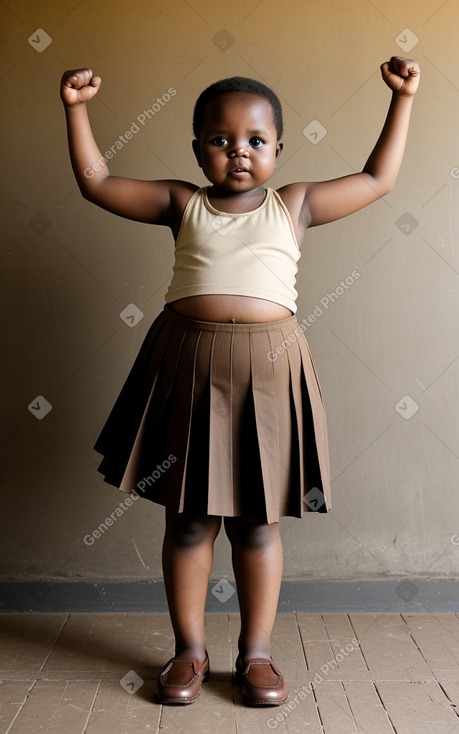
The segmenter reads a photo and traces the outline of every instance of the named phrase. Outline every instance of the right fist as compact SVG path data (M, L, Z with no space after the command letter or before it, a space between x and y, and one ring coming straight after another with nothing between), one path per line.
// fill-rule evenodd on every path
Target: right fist
M67 70L63 75L61 81L60 93L61 99L65 106L73 106L85 103L94 97L100 87L101 81L101 77L94 77L91 69Z

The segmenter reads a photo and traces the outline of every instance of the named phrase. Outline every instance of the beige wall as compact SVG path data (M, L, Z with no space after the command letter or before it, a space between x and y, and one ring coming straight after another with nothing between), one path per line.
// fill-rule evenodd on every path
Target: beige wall
M316 360L328 410L334 502L332 514L282 520L286 577L354 578L383 574L450 575L458 569L459 541L458 321L459 255L458 47L459 5L455 0L348 0L209 2L202 0L128 3L12 0L1 5L3 33L0 93L3 106L0 194L2 209L0 260L2 510L0 514L0 575L5 579L52 577L159 578L163 509L141 499L91 547L82 542L125 497L104 483L95 469L100 457L91 449L147 330L162 305L173 262L173 244L169 231L119 219L82 200L75 183L67 154L63 111L57 93L63 70L88 65L104 80L101 91L89 108L95 134L103 152L136 123L139 129L110 162L114 174L150 178L180 177L204 183L191 152L191 116L194 100L207 83L234 74L257 77L275 88L283 101L286 127L284 151L273 182L274 187L295 180L322 179L350 173L363 165L382 125L390 94L379 76L379 64L392 55L412 55L420 61L423 73L403 168L392 193L365 211L306 234L298 279L298 317L320 316L306 331ZM219 538L213 576L231 575L227 540ZM143 126L137 118L172 86L177 93ZM318 120L328 133L314 145L302 132L312 120ZM119 315L133 302L145 316L132 328ZM41 421L36 417L43 407L42 395L53 407ZM415 33L420 41L408 54L405 49ZM53 40L45 49L43 29ZM345 292L338 284L349 277Z

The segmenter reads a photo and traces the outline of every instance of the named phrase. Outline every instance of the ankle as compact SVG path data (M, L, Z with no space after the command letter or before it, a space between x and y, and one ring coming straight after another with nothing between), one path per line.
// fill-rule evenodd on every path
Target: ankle
M197 662L200 664L204 663L207 658L207 651L205 646L200 645L190 646L178 646L177 644L174 657L179 660L192 660Z
M270 648L265 646L239 646L239 658L242 663L252 659L270 659Z

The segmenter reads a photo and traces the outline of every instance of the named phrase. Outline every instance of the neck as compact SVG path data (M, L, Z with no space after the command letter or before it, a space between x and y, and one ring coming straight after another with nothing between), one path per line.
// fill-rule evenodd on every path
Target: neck
M248 191L237 192L229 191L210 185L207 189L207 194L210 204L217 203L219 208L230 213L250 211L259 207L264 200L266 193L265 188L261 187ZM225 207L222 209L222 204Z

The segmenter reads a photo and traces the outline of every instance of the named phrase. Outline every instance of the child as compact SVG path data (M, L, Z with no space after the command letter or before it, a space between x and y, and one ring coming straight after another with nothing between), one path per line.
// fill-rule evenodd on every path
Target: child
M159 703L193 703L209 673L204 624L205 603L213 557L213 545L223 520L230 541L241 616L241 627L235 677L246 705L279 705L288 698L286 682L270 655L270 641L280 590L283 555L278 522L281 515L300 517L308 509L326 512L330 505L327 435L322 397L307 344L295 318L295 275L305 228L341 219L391 191L403 157L413 96L419 82L419 66L412 60L395 57L381 66L382 77L393 93L384 128L361 173L323 182L286 184L277 191L263 187L272 175L282 149L282 111L278 98L267 86L238 76L209 86L200 96L195 106L193 151L211 186L200 188L189 182L171 180L145 181L112 176L93 138L85 104L98 92L102 80L88 69L68 71L62 77L61 97L65 107L71 163L83 196L99 206L126 218L170 227L176 242L174 272L163 311L155 320L95 447L104 457L100 469L106 481L135 496L141 495L166 507L166 525L162 556L165 585L175 640L175 652L157 681L156 698Z

